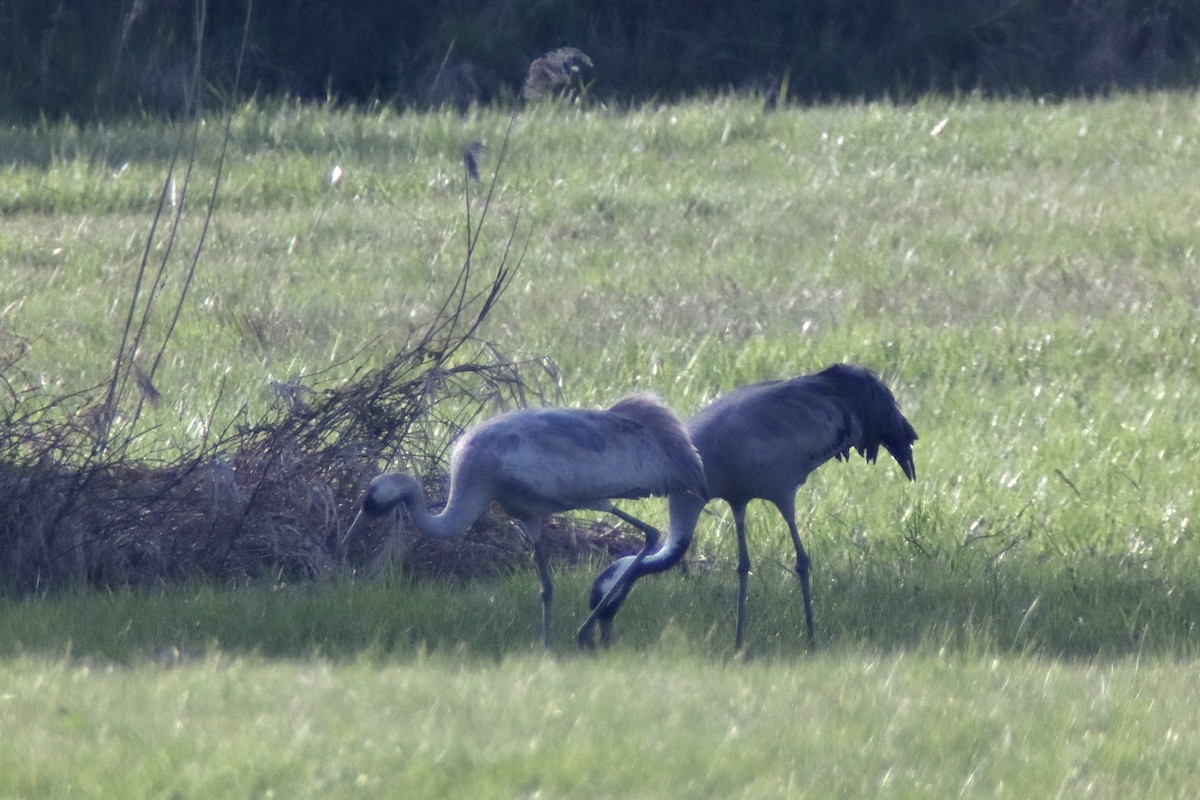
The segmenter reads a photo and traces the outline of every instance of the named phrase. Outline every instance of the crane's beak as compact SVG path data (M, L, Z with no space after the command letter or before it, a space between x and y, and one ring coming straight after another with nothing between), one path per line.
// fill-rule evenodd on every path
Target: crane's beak
M361 508L339 542L338 547L339 552L343 551L347 542L353 537L358 535L363 527L366 525L366 516Z
M888 451L896 461L902 470L905 476L911 481L915 481L916 476L915 464L911 446L893 449L889 447Z

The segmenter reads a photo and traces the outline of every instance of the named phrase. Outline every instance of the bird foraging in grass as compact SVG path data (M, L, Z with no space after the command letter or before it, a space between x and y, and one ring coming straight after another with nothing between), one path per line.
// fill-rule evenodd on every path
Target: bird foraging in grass
M627 397L605 410L553 408L524 409L497 416L467 430L454 445L450 459L449 492L445 505L438 514L428 511L420 483L410 475L391 471L371 480L359 514L343 538L343 544L366 518L379 517L403 504L420 534L436 538L460 537L494 500L519 522L530 540L541 583L544 642L551 644L552 581L541 538L542 523L550 514L579 509L607 511L644 532L643 557L656 547L659 530L618 509L611 501L671 494L706 496L702 463L681 421L658 399L645 393Z
M795 493L813 470L832 458L847 460L851 449L857 450L869 462L874 462L881 446L892 455L909 481L916 477L912 446L918 437L887 386L863 367L837 363L820 372L781 381L768 381L738 388L718 398L687 422L688 432L703 461L710 497L725 500L732 509L738 542L738 587L735 648L743 648L750 559L746 543L745 512L751 499L764 499L775 505L788 527L796 555L795 569L801 585L808 640L815 641L809 560L795 523ZM638 577L668 569L684 557L706 498L673 493L669 497L670 526L663 547L653 554L618 559L596 578L591 593L592 618L600 623L602 640L610 639L612 621ZM591 625L585 623L577 635L582 646L591 643Z

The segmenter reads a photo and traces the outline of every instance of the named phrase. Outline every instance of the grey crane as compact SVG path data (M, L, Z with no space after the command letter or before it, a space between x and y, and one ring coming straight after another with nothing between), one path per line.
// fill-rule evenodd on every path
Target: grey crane
M769 381L741 387L718 398L687 423L689 433L703 460L710 497L724 499L732 509L738 542L738 586L735 647L740 650L744 641L746 596L750 566L745 529L745 513L748 502L759 497L774 504L788 526L796 554L795 570L801 585L808 640L813 643L814 631L809 560L795 523L795 493L813 470L832 458L847 459L852 448L874 463L881 445L892 455L909 481L916 478L912 446L918 435L899 409L892 392L867 369L849 364L835 364L820 372L783 381ZM683 557L706 501L702 496L673 493L668 497L670 524L663 548L652 554L618 559L595 579L589 601L594 611L578 632L580 646L591 646L593 621L600 622L602 640L608 642L613 619L638 577L667 570Z
M403 503L416 529L426 537L447 538L462 535L494 500L520 523L531 543L541 582L544 639L547 646L551 643L552 580L541 541L542 520L554 513L579 509L607 511L644 532L643 557L657 546L659 530L618 509L611 500L673 494L707 496L702 463L681 421L653 395L639 394L624 398L606 410L558 408L523 409L494 417L467 430L451 449L449 497L439 514L428 511L420 483L411 475L395 472L380 474L369 484L360 512L341 541L345 542L365 518L382 516Z

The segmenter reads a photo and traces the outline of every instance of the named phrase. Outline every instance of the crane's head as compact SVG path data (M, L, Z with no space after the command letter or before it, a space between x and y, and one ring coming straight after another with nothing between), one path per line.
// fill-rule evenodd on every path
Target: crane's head
M402 473L394 472L381 474L372 480L364 496L360 510L339 541L339 549L344 547L348 541L356 537L370 519L385 515L402 502L408 502L413 498L421 495L421 485L411 476Z
M422 494L421 486L412 476L398 472L380 474L371 481L362 503L362 513L375 517L385 515L402 502L407 503Z
M909 481L916 479L916 473L912 446L918 437L912 426L899 410L893 401L891 412L882 419L877 429L877 440L868 442L864 456L871 462L875 461L880 444L892 455Z
M870 462L875 462L881 445L891 454L909 480L915 480L916 474L912 446L919 436L901 412L898 404L890 389L869 371L861 367L847 364L835 364L818 374L837 387L848 409L857 419L860 436L854 447Z
M625 556L617 560L597 576L590 591L589 606L593 613L594 621L600 624L602 642L607 644L610 638L613 619L628 596L634 582L627 573L638 560L636 556ZM591 633L589 624L579 630L579 645L586 647L591 647Z

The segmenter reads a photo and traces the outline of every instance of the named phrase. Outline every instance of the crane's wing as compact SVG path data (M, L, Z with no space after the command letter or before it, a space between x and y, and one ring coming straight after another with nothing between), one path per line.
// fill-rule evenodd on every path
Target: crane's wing
M847 456L852 443L853 420L844 410L821 394L812 392L802 384L790 382L768 382L742 387L719 398L689 421L689 431L701 453L713 493L722 496L760 496L766 483L776 484L779 496L803 483L808 474L830 458Z
M663 422L656 412L636 404L609 411L553 408L525 410L494 418L471 430L456 447L452 460L493 486L494 497L511 510L536 514L601 506L606 500L663 495L678 489L704 492L703 467L680 422L667 412L682 433L680 437L664 432L651 421Z

